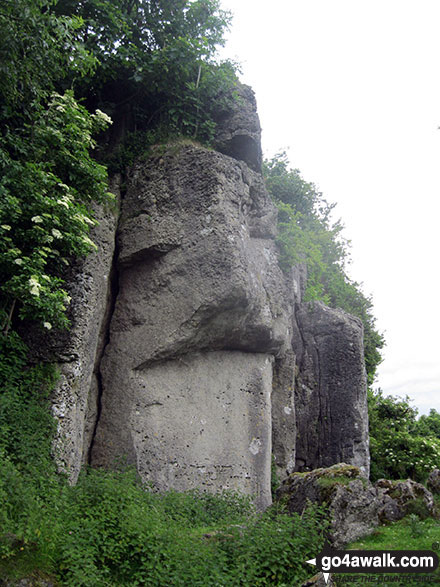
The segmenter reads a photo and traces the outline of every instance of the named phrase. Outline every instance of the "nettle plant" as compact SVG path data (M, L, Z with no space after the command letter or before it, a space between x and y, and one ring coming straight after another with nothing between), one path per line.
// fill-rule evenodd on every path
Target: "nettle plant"
M107 192L107 169L92 159L89 151L96 146L92 135L105 129L111 124L111 119L99 109L92 115L76 101L72 92L68 91L63 95L54 93L46 107L34 105L38 111L29 124L25 124L20 133L6 131L0 141L0 297L3 307L2 332L8 332L14 310L18 310L18 316L23 319L30 318L39 322L45 328L68 326L66 311L70 299L63 287L62 272L73 257L85 255L96 247L89 236L89 229L96 224L90 203L107 201L113 196Z

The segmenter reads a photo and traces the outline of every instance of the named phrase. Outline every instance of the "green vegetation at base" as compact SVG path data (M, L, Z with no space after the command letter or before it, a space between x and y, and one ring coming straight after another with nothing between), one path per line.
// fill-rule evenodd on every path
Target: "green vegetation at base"
M310 508L301 516L290 516L274 508L262 514L256 514L249 498L232 492L214 496L197 491L182 493L171 492L159 494L142 484L134 471L129 469L110 472L101 470L84 471L75 486L71 486L65 477L57 472L50 452L56 425L50 413L49 394L57 380L56 370L47 366L27 366L26 347L14 332L0 335L0 526L0 579L18 579L24 577L49 578L61 585L92 587L115 585L188 586L285 585L300 584L311 572L306 563L323 545L326 526L325 512L320 508Z

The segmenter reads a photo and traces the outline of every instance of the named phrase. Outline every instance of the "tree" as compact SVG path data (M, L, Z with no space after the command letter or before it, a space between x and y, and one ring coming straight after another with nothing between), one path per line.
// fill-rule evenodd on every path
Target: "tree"
M87 234L94 223L89 206L92 201L103 201L106 197L107 174L105 168L91 159L90 151L95 145L91 135L107 127L111 120L101 112L92 115L76 101L72 92L56 94L53 89L65 78L86 75L92 70L95 60L76 40L75 35L82 22L78 17L55 16L51 10L54 4L51 0L19 0L4 3L0 10L0 29L2 64L0 71L0 94L2 107L0 114L0 304L3 314L0 318L1 329L8 333L14 313L22 318L34 318L47 328L67 325L66 310L69 299L62 287L62 269L72 256L85 254L94 246Z
M177 133L208 140L213 137L216 97L226 99L236 79L233 64L215 62L215 47L221 43L230 17L220 9L218 0L79 0L6 0L0 8L0 171L0 313L0 328L8 333L13 316L36 319L47 328L67 325L66 311L69 299L63 288L63 268L73 257L83 255L94 247L87 233L94 223L91 205L106 200L107 169L90 156L96 144L93 135L106 129L112 121L108 113L115 114L115 130L107 145L112 152L130 132L141 131L131 145L132 156L147 144Z
M86 0L82 1L60 0L56 7L57 13L82 19L84 25L78 29L76 38L97 60L98 66L93 75L77 81L75 87L78 93L86 98L89 108L102 108L115 119L111 148L119 144L128 132L156 130L158 137L172 133L183 134L208 142L213 136L216 103L236 81L234 65L230 62L217 63L215 59L216 47L224 43L223 35L230 22L229 14L220 9L218 0L126 0L118 3L113 0Z

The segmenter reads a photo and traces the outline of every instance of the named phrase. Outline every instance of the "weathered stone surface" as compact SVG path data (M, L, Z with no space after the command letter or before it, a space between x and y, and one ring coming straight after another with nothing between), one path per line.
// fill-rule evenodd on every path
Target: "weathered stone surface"
M249 86L238 84L234 90L235 99L232 106L219 112L217 118L217 129L215 141L215 148L220 152L247 163L253 171L261 172L262 162L261 135L261 129L254 92Z
M101 364L102 386L102 409L92 453L92 463L109 466L114 459L123 455L136 464L142 478L153 481L159 488L183 489L202 484L209 488L235 487L256 495L260 507L270 504L271 409L272 357L282 351L290 339L289 313L285 302L284 281L278 265L274 239L276 213L267 196L262 179L244 164L209 150L187 145L176 147L134 169L123 205L119 236L120 262L119 292L111 325L110 341Z
M296 425L296 418L294 396L294 387L296 360L294 353L290 351L275 361L273 375L272 400L272 450L278 478L281 482L286 476L294 471L295 467Z
M427 486L428 490L435 494L440 494L440 469L434 469L430 474L427 481Z
M271 356L263 354L226 351L192 353L173 360L160 362L129 374L126 383L124 396L116 408L119 418L116 429L103 437L94 450L94 462L108 462L112 457L116 458L129 448L142 479L150 482L159 490L173 489L181 491L196 488L211 490L233 489L256 495L256 505L266 507L271 500L267 479L270 475L270 400L272 377ZM117 423L105 400L100 426L108 429Z
M297 430L294 392L295 388L295 379L297 367L295 354L289 343L288 350L278 356L275 361L273 375L272 410L272 450L278 478L281 481L295 469L295 459ZM293 320L293 310L303 299L307 276L306 268L303 264L293 268L286 277L286 283L291 311L290 316ZM297 329L296 321L292 320L293 338Z
M321 504L328 503L331 516L331 529L328 537L329 541L333 546L338 548L372 532L379 523L379 517L380 503L375 489L362 474L360 468L341 463L325 469L319 469L306 473L293 473L284 482L277 492L277 499L281 500L286 503L289 512L302 513L308 502Z
M388 507L381 510L380 515L382 520L387 521L391 521L402 518L406 515L412 513L417 513L420 517L436 516L436 510L433 495L421 484L409 479L405 481L400 481L381 479L375 483L375 488L379 499ZM392 500L394 503L394 510L391 516L388 515L389 509L388 503Z
M297 423L296 470L302 471L325 467L340 462L345 462L358 466L367 477L369 472L368 417L366 394L366 377L363 353L363 330L360 320L338 309L331 309L320 302L297 304L295 316L297 326L293 340L293 348L297 356L298 374L295 391L295 402Z
M66 335L49 335L50 343L34 341L35 356L56 361L61 367L62 379L53 399L53 410L59 424L56 446L62 467L74 482L84 461L107 466L124 457L136 466L142 477L161 489L203 487L214 490L231 487L255 494L259 508L269 504L271 450L281 479L293 471L330 465L343 460L368 471L368 429L361 325L357 319L318 303L305 305L302 301L307 275L304 266L294 268L288 277L281 273L275 241L277 211L267 194L261 174L260 128L253 91L239 85L236 106L218 113L217 148L221 153L183 142L157 149L147 162L136 163L129 175L117 236L117 260L112 264L116 225L115 215L105 214L94 236L99 248L71 277L73 329Z

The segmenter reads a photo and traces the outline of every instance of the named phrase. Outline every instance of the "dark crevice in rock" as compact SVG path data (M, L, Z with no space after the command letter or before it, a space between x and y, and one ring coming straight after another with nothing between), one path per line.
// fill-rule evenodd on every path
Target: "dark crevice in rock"
M118 231L116 228L115 235L115 244L109 280L108 292L104 317L99 338L100 341L95 360L94 375L97 388L95 402L96 400L96 412L95 419L87 453L87 463L91 466L92 458L92 452L102 411L103 381L102 382L101 362L110 339L110 327L115 309L116 305L116 301L119 293L119 280L118 259L119 255L118 236ZM122 191L119 197L123 200L124 193ZM90 393L92 396L92 389Z

